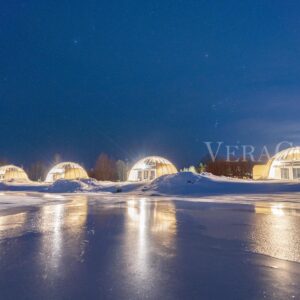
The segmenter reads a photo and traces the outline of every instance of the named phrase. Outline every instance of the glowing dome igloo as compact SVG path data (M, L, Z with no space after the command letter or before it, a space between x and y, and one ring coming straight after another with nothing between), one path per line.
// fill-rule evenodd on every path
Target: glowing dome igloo
M25 171L21 168L13 165L8 165L0 167L0 181L13 181L11 180L20 181L27 181L29 180L27 175Z
M137 162L131 169L129 173L128 180L129 181L149 181L154 180L154 179L163 175L169 174L173 174L177 173L177 170L175 166L168 160L162 157L156 156L152 156L141 159Z
M293 147L284 150L278 153L271 159L270 163L269 176L268 174L269 179L273 179L296 180L300 180L300 147Z
M81 179L85 179L89 178L87 172L79 164L71 162L64 162L58 164L51 169L48 174L45 181L51 183L56 181L60 179L71 180Z

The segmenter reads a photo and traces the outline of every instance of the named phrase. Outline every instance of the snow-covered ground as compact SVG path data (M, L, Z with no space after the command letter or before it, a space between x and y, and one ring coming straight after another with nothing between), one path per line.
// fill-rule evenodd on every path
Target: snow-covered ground
M78 181L74 181L60 180L52 184L40 183L20 183L14 182L4 183L0 183L0 191L20 191L50 193L121 193L152 196L180 196L195 197L213 195L259 194L282 193L293 193L300 192L300 182L274 181L259 181L235 179L231 178L215 176L207 173L200 174L196 174L189 172L182 172L177 174L163 176L149 183L115 182L102 182L91 179Z
M143 190L149 194L154 193L162 195L197 196L210 195L246 194L275 193L300 192L300 182L274 181L263 181L245 180L225 177L215 176L214 175L205 173L200 175L188 172L183 172L173 175L163 176L157 179L144 188Z

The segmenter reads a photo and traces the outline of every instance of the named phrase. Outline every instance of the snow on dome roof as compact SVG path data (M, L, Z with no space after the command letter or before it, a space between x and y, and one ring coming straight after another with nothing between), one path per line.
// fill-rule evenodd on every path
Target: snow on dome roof
M273 157L273 160L280 161L300 161L300 147L292 147L279 152Z
M12 180L23 181L27 181L29 180L27 175L25 171L21 168L14 165L8 165L0 167L0 181L8 181Z
M53 167L49 172L47 176L45 181L48 182L52 182L56 181L60 179L72 180L81 179L85 179L89 178L87 172L79 164L72 162L62 162Z
M129 173L128 180L131 181L135 181L152 180L163 175L177 173L177 170L175 166L168 160L162 157L158 156L149 156L138 161L132 168ZM150 175L149 173L148 171L150 171Z

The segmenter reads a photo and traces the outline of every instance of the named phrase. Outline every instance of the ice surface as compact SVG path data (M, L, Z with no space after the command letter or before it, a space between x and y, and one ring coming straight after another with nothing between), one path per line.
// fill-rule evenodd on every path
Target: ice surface
M268 194L247 196L243 195L224 195L187 198L138 196L129 194L74 193L63 195L56 193L49 194L35 193L5 192L0 197L4 201L12 203L36 203L34 208L25 207L14 211L0 213L0 299L7 299L163 299L300 299L300 263L300 204L291 200L297 193L290 193L274 198ZM224 199L233 203L224 204Z

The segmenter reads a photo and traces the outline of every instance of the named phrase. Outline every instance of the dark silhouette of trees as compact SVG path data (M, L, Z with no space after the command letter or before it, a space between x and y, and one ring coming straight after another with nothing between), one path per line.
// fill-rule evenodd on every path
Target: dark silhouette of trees
M232 160L228 160L220 158L221 159L217 159L214 161L210 159L209 159L204 162L205 166L205 171L219 176L224 176L240 178L251 178L252 176L252 171L254 163L251 161L246 161L242 159Z
M116 163L117 179L120 181L126 181L127 179L128 173L129 169L128 171L128 166L124 161L120 160L119 159Z
M41 181L45 180L47 174L48 168L46 164L40 161L38 161L30 165L29 169L27 171L28 176L31 180L36 181Z
M106 154L102 153L103 154L100 154L97 160L94 168L92 172L92 177L93 177L98 180L107 181L115 181L118 179L116 162Z

